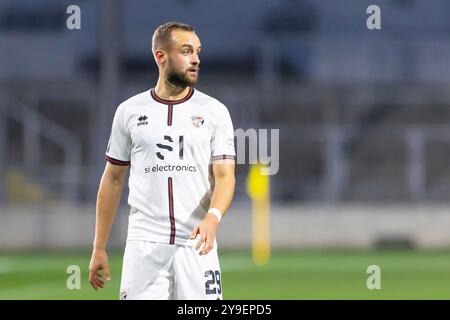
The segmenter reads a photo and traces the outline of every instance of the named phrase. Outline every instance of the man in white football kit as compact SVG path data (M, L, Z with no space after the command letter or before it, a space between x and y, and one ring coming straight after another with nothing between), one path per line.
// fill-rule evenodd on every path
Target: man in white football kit
M199 65L200 41L192 27L184 24L172 22L158 27L153 35L152 50L159 69L159 78L156 86L125 101L116 110L106 154L107 164L100 184L97 202L95 240L89 271L89 280L95 289L103 287L110 278L108 262L105 247L121 195L126 169L130 166L129 191L128 202L131 208L130 212L127 241L124 257L120 293L120 299L222 299L221 276L215 236L219 222L230 206L234 191L235 180L234 175L235 158L233 125L227 108L217 100L193 88L198 79Z

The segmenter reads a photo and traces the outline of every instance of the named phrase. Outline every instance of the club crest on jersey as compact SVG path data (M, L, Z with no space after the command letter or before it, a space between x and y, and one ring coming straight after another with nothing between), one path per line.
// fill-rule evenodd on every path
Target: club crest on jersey
M191 117L193 125L197 128L201 127L204 123L205 121L202 116L193 116Z
M146 125L148 125L148 120L147 122L148 117L145 115L140 116L137 120L138 120L137 126Z

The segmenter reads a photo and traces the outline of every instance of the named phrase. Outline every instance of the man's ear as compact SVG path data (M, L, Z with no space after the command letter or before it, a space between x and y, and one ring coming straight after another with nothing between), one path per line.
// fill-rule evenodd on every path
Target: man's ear
M162 63L164 63L166 60L166 55L164 51L160 50L156 50L154 53L155 57L157 61L157 62Z

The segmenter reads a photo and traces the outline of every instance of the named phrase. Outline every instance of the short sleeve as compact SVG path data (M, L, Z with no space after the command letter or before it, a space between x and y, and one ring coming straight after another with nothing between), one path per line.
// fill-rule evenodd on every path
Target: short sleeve
M105 156L106 160L114 164L119 165L123 165L125 166L130 165L130 161L131 141L127 130L124 124L125 120L123 106L119 106L117 109L113 120L111 132Z
M216 125L211 142L212 160L231 159L235 159L236 157L235 149L234 144L234 130L231 118L228 109L224 105L220 105L220 108L216 114Z

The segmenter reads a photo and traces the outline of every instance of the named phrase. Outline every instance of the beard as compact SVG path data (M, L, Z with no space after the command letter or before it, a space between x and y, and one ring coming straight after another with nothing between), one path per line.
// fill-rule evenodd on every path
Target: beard
M197 76L195 77L189 77L188 74L189 71L187 69L184 73L174 69L170 68L168 72L168 79L167 77L168 82L169 82L175 86L180 87L186 87L195 85L197 83L199 74L197 71Z

